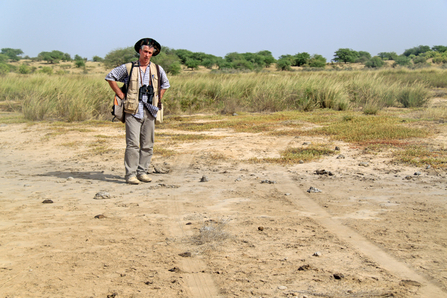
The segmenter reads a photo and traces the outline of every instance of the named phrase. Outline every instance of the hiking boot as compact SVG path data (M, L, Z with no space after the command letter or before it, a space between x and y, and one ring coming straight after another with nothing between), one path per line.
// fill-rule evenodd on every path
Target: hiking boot
M150 182L153 180L146 174L145 173L137 175L137 179L142 182Z
M138 177L133 176L128 178L127 177L126 182L129 184L137 185L141 183L140 182L137 178Z

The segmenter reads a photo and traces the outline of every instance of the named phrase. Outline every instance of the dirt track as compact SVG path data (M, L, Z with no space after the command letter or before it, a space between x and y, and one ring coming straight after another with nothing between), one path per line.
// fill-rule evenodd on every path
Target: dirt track
M12 124L0 126L0 230L0 297L447 297L447 250L446 173L432 169L406 167L389 163L386 157L364 154L342 143L333 143L346 158L328 157L319 161L289 166L247 163L249 157L275 157L288 146L317 141L307 137L267 137L261 134L239 134L223 130L208 132L225 138L181 143L155 143L181 153L169 158L154 157L153 162L157 169L170 169L168 174L153 174L151 183L134 186L126 185L123 180L124 131L121 126L64 128L62 133L55 133L47 124ZM115 150L102 155L95 154L92 148L103 143ZM95 194L102 191L109 192L111 199L95 200ZM315 170L330 170L334 175L316 175ZM311 186L320 189L322 193L307 193ZM43 200L52 200L53 204L43 204ZM204 175L208 182L199 182ZM368 167L358 165L367 161Z

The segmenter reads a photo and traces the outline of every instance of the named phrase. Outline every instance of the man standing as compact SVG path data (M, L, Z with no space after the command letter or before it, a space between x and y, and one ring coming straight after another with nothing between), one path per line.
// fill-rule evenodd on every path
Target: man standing
M151 57L158 55L161 51L161 47L159 43L153 39L149 38L143 38L136 43L134 47L136 52L140 54L137 62L124 64L112 70L105 78L118 97L125 100L124 105L126 133L126 147L124 160L126 175L125 173L126 182L130 184L138 184L141 182L150 182L151 178L147 174L148 169L153 153L155 120L158 112L162 107L161 100L166 90L170 87L168 79L163 68L150 62ZM117 81L127 84L127 95L117 86Z

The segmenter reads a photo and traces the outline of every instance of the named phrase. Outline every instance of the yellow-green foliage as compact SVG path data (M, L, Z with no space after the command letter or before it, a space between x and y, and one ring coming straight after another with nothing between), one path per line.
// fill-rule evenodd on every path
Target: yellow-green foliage
M76 121L100 118L108 113L111 105L111 99L108 85L103 81L98 80L98 77L93 77L82 75L77 75L51 76L44 74L36 74L28 76L7 76L3 78L0 84L0 101L11 102L20 102L19 109L24 115L26 119L32 120L55 119L62 119L68 121Z
M322 108L337 110L362 110L367 114L377 114L383 107L392 106L417 107L424 106L429 98L429 88L439 83L447 74L447 70L438 70L431 72L411 70L403 72L399 70L393 71L333 71L311 72L269 72L237 74L191 73L170 77L171 87L163 99L165 115L206 112L230 114L244 112L267 112L299 110L304 111L311 111ZM36 73L28 75L5 75L0 82L0 109L22 112L27 120L57 119L65 121L77 121L93 119L110 119L113 93L104 78L106 73L99 75L67 74L61 75Z

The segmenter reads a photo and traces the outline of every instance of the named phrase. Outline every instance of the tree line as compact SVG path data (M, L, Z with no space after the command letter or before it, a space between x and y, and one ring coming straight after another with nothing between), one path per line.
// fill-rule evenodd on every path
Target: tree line
M253 53L242 53L232 52L222 57L212 55L201 52L194 52L184 49L172 49L168 47L162 47L161 53L153 58L154 63L160 64L167 72L174 75L180 73L183 68L194 70L202 66L212 70L216 68L222 71L258 71L276 64L277 70L290 71L295 66L307 68L324 68L328 62L322 55L303 52L293 55L287 54L275 59L270 51L266 50ZM374 56L365 51L357 51L347 48L341 48L336 51L331 62L344 63L360 63L369 68L380 68L388 61L393 61L392 66L419 67L429 66L428 59L435 64L447 64L447 46L438 45L433 47L422 45L405 50L400 56L395 52L381 52ZM84 67L87 59L77 55L73 58L67 53L55 50L48 52L42 52L33 58L26 56L22 58L23 53L22 49L2 48L0 55L0 74L16 71L24 74L36 71L25 63L18 67L7 63L28 59L32 61L44 61L50 64L56 64L60 62L73 62L76 67ZM104 58L94 56L93 61L103 63L106 68L112 68L138 59L133 47L128 47L110 51Z

